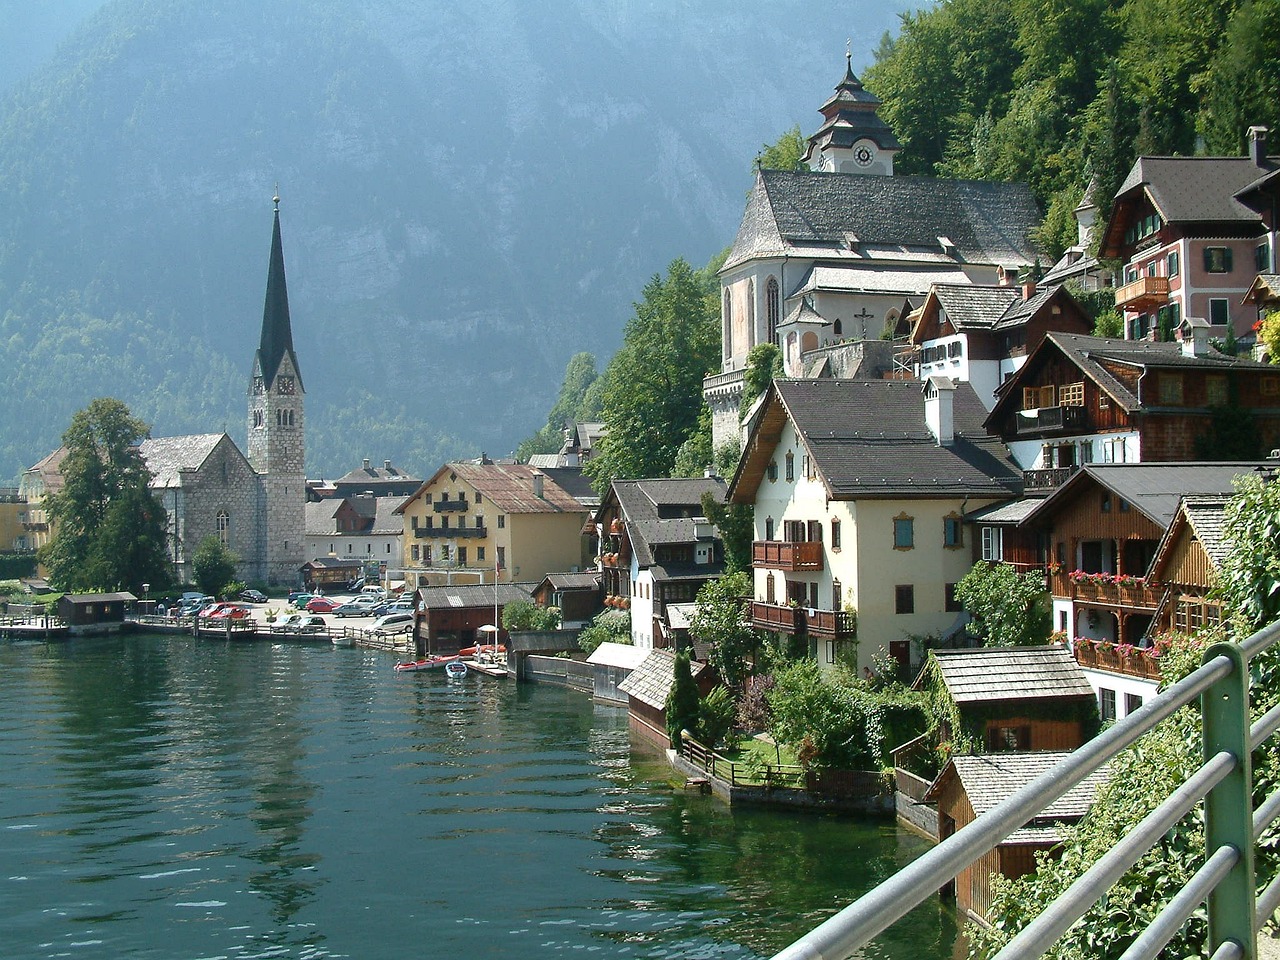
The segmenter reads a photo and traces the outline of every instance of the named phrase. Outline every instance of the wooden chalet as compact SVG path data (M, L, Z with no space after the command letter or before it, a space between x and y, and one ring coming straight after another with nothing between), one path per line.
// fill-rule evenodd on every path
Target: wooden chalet
M1184 497L1158 548L1151 569L1151 579L1165 585L1166 591L1156 615L1155 632L1176 632L1190 634L1203 627L1215 625L1222 621L1221 602L1211 596L1218 570L1226 556L1227 546L1223 531L1223 519L1228 497Z
M996 873L1012 880L1036 870L1036 853L1054 850L1062 841L1062 827L1079 821L1087 812L1108 774L1105 767L1085 779L1027 823L959 873L943 892L955 896L957 909L967 917L985 921L991 906L991 876ZM1071 755L1069 751L990 754L953 757L932 784L924 799L937 803L940 840L944 840Z
M1157 611L1166 601L1166 588L1151 576L1152 561L1184 495L1225 497L1233 491L1236 476L1268 468L1268 461L1224 463L1088 464L1026 515L1020 526L1037 531L1050 542L1049 587L1053 599L1055 626L1073 640L1078 637L1115 644L1146 646ZM1133 664L1152 680L1159 678L1153 664Z
M665 706L674 681L675 652L668 649L653 649L626 678L617 684L617 690L627 696L630 728L632 732L665 749L670 743L666 728ZM714 673L707 664L694 661L690 666L701 697L705 696L715 684Z
M1066 647L1056 645L1036 647L996 647L932 651L915 684L918 690L939 682L948 697L955 705L963 730L939 729L939 738L945 742L963 734L981 741L982 748L989 752L1018 751L1075 750L1095 734L1097 723L1094 690Z
M1054 489L1071 471L1086 463L1193 461L1212 430L1214 410L1231 404L1251 413L1263 445L1256 455L1280 445L1280 367L1218 354L1197 338L1182 344L1117 340L1050 331L1028 360L1001 388L985 426L1005 441L1026 473L1026 493Z
M126 611L138 599L130 592L114 592L113 593L65 594L57 600L57 615L68 625L71 636L115 632L121 629Z
M363 559L331 557L320 557L307 562L299 569L304 585L311 590L327 590L331 592L340 591L360 577L365 569Z
M540 608L555 607L560 610L562 626L585 625L603 609L602 575L600 571L589 571L578 573L548 573L533 591L533 600Z

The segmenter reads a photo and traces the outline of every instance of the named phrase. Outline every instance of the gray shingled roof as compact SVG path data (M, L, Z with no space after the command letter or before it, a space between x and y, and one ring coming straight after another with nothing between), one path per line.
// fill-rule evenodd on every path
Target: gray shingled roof
M1032 264L1037 254L1028 236L1041 217L1027 184L939 179L920 177L760 170L725 269L757 257L794 255L802 248L848 248L849 243L886 244L935 252L943 250L939 238L946 237L954 246L956 263L1017 265ZM910 260L910 252L903 248L901 259Z
M165 489L181 486L180 472L184 470L196 470L203 464L222 438L228 435L224 433L158 438L144 440L140 449L147 466L153 475L152 488Z
M470 608L493 607L495 603L495 584L477 585L451 585L419 587L416 594L428 609L449 608ZM502 583L497 585L497 603L504 606L509 603L521 600L529 600L536 585L532 583Z
M958 706L974 703L1030 699L1040 700L1094 696L1093 689L1069 650L1062 645L1035 647L1006 647L932 651L948 693Z
M966 515L966 519L975 522L990 524L1010 523L1015 524L1020 522L1044 501L1042 497L1031 497L983 508L972 512Z
M938 787L952 772L958 777L976 816L982 816L1021 788L1068 758L1071 753L1052 751L1040 752L1013 752L953 757L926 795L926 800L936 800ZM1105 766L1090 775L1039 814L1036 818L1007 838L1002 844L1053 842L1062 838L1056 824L1071 823L1080 820L1092 805L1098 790L1109 778L1109 767Z
M305 507L305 533L309 536L328 536L336 533L336 513L343 501L335 497L315 502L306 502Z
M364 483L392 482L399 483L420 482L420 479L388 463L382 467L364 466L355 469L336 480L334 484L353 485Z
M620 691L655 709L664 709L667 698L674 681L675 652L668 649L654 649L617 687ZM706 668L705 664L693 662L690 667L695 678Z
M557 590L583 590L597 589L601 586L602 576L601 571L568 573L560 572L547 574L544 580Z
M1223 498L1187 498L1183 503L1183 510L1196 537L1215 568L1220 568L1226 559L1229 545L1225 537L1224 517L1227 500Z
M1164 220L1169 223L1190 222L1223 222L1260 223L1259 215L1236 199L1234 195L1258 180L1260 175L1269 171L1261 170L1247 157L1139 157L1116 193L1117 198L1139 187L1144 188ZM1271 169L1280 162L1280 158L1270 157Z
M927 294L931 287L939 284L958 285L965 283L967 276L960 268L948 268L944 265L947 258L938 256L944 263L936 266L907 269L899 267L891 269L876 261L847 262L836 265L822 265L811 268L788 295L788 299L810 292L831 291L847 293L889 293L921 297ZM909 259L919 259L919 255L913 252Z
M1234 493L1234 478L1274 467L1274 462L1254 461L1250 462L1157 462L1126 464L1086 464L1029 514L1027 519L1042 516L1076 495L1081 486L1091 481L1104 487L1131 505L1162 529L1167 529L1174 518L1182 496L1227 496Z
M611 493L618 501L633 553L642 569L655 564L652 547L658 544L691 544L696 541L695 518L703 516L701 498L705 492L723 500L727 486L722 478L706 478L627 480L613 481Z
M822 478L835 500L880 497L966 495L1004 497L1021 493L1021 472L1002 442L981 428L986 412L968 383L959 383L954 392L954 444L939 446L926 424L922 385L914 381L778 380L773 386L813 456Z
M1020 288L1003 285L938 284L932 291L945 312L947 319L956 330L975 329L991 329L1013 304L1022 300Z

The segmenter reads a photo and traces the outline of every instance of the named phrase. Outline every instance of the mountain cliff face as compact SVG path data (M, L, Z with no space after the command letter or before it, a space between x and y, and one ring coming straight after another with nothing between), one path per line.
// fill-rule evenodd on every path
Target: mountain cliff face
M794 123L812 130L819 106L841 74L844 37L865 54L893 20L894 10L867 2L741 4L735 0L479 0L463 4L412 0L218 0L116 0L95 13L41 70L12 85L0 113L0 354L11 388L0 394L0 476L11 475L52 449L73 411L98 394L119 396L160 435L225 428L243 442L247 377L261 319L273 192L279 188L294 337L307 388L308 471L343 472L365 455L426 473L448 455L504 454L542 422L568 356L585 349L607 359L644 281L678 255L699 266L732 240L756 150Z

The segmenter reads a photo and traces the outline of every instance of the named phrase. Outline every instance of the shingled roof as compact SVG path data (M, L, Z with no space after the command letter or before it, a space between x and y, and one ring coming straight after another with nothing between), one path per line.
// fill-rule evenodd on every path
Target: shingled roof
M449 585L419 587L416 595L426 609L457 608L492 608L495 604L495 584L481 584L477 585ZM535 583L501 583L496 585L497 604L503 606L509 603L531 599Z
M674 682L675 652L668 649L654 649L625 679L618 684L618 689L654 709L664 710L668 695ZM706 669L706 664L691 662L691 671L695 678Z
M921 382L913 381L779 380L774 381L750 424L750 437L729 492L732 501L742 503L753 502L759 479L777 444L762 437L776 437L785 418L792 421L813 459L818 475L832 499L971 496L1008 497L1020 494L1022 473L1001 441L985 432L981 425L986 412L969 383L957 383L954 393L954 443L941 446L926 424Z
M151 487L158 489L174 488L181 485L181 472L185 470L198 470L223 438L231 439L225 433L147 439L141 444L140 450L148 468L153 476Z
M486 462L481 463L471 462L454 462L443 465L411 495L400 503L394 512L403 513L406 507L446 474L454 476L482 494L498 511L509 514L562 513L584 513L588 508L559 486L551 476L523 464ZM542 497L536 495L535 475L542 477Z
M659 544L674 544L693 543L698 540L695 519L703 516L701 501L703 495L709 493L718 499L724 499L726 484L722 478L706 478L625 480L614 480L610 493L618 502L634 556L641 568L651 567L655 563L652 547ZM702 566L703 575L713 575L721 569ZM603 508L597 519L603 520Z
M900 259L911 259L911 248L918 252L946 253L956 263L1021 266L1035 262L1036 252L1028 237L1040 218L1034 198L1027 184L822 172L760 170L724 270L759 257L806 256L860 260L858 248L862 244L896 246Z
M960 755L952 758L926 794L925 801L936 801L944 781L957 776L976 817L988 812L1015 792L1067 759L1071 754L1067 752L1047 751L1043 752L1008 752L980 755ZM1052 843L1061 839L1060 825L1080 820L1092 805L1098 790L1109 779L1109 767L1105 766L1088 776L1021 828L1004 840L1001 844L1036 843Z
M1262 172L1250 157L1146 157L1138 157L1116 194L1117 200L1129 193L1141 189L1146 193L1165 222L1237 222L1261 225L1258 214L1236 199L1235 195L1257 181ZM1280 158L1270 157L1272 168L1280 162Z
M1045 700L1094 696L1093 689L1069 650L1063 646L1052 645L1036 647L995 647L957 650L936 650L931 652L948 693L957 705L1026 699ZM923 671L917 685L925 680Z

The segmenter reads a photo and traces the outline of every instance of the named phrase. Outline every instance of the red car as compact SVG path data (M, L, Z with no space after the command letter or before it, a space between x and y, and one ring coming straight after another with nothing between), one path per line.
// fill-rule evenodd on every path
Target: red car
M317 596L308 601L305 608L308 612L315 613L329 613L341 604L327 597Z
M212 618L237 620L243 619L249 615L249 610L245 607L233 604L220 604L216 610L208 616Z

